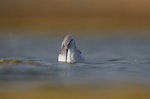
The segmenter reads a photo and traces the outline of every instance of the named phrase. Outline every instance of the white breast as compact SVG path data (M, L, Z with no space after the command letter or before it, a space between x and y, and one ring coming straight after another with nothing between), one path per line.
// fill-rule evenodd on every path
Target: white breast
M61 54L59 54L58 59L59 62L66 62L66 56Z
M81 62L84 62L84 59L81 55L80 51L75 49L76 50L72 49L68 49L68 51L67 55L65 54L59 54L58 59L59 62L74 63Z
M61 62L72 63L83 62L84 60L82 56L80 51L77 49L75 41L70 35L67 35L64 39L62 43L61 49L60 53L58 57L58 61Z
M67 58L67 63L76 63L76 60L74 56L75 56L75 51L72 49L68 49Z
M80 52L78 51L80 50L74 49L70 49L68 50L67 59L67 63L74 63L83 62L84 60Z

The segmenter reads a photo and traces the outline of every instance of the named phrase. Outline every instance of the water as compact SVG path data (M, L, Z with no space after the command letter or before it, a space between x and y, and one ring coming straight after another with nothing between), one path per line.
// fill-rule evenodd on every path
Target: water
M58 55L62 39L62 37L12 37L1 37L0 42L0 98L5 99L40 99L49 98L62 99L98 99L102 98L107 99L139 99L140 96L143 99L149 99L150 87L149 88L150 81L150 66L149 68L150 62L150 45L149 47L150 41L149 39L131 39L127 38L121 39L96 38L76 37L77 45L80 50L85 58L86 62L82 63L73 64L59 63L57 60Z
M149 84L150 80L149 76L150 74L150 52L149 54L150 48L150 40L138 39L106 39L92 38L88 39L84 38L79 38L81 37L76 38L78 48L82 51L82 53L85 58L86 62L82 63L73 64L59 63L57 62L57 58L61 44L62 38L55 38L57 39L51 38L21 38L15 37L17 38L1 38L0 43L1 48L0 49L0 82L3 83L14 81L13 82L23 81L23 82L27 81L46 82L53 84L70 84L79 83L110 84L115 83L113 84L128 83L145 83Z

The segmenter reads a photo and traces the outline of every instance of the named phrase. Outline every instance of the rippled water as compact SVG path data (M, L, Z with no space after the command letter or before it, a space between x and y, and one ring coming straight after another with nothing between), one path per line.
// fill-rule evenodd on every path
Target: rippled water
M47 38L43 37L39 38L21 38L15 37L17 38L1 38L0 41L0 83L4 82L16 81L14 82L21 81L33 81L46 82L54 84L83 83L102 83L100 84L107 83L109 84L114 83L145 83L149 84L150 82L150 44L150 40L138 39L114 39L84 38L77 37L76 39L78 48L82 51L86 61L85 63L70 64L62 63L58 63L57 58L62 39L63 38Z

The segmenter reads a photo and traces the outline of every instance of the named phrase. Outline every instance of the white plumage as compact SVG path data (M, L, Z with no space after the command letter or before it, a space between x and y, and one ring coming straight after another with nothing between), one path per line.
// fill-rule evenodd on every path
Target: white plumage
M75 41L73 37L69 35L67 35L64 39L62 43L60 52L58 57L58 61L60 62L73 63L77 63L85 61L84 60L81 54L81 51L78 49L77 49Z

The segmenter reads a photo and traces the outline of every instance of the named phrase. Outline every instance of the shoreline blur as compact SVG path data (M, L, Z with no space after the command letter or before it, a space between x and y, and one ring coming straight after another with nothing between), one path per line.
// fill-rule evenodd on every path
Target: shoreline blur
M104 37L110 36L115 37L115 36L122 37L126 36L129 37L142 37L140 36L146 37L150 37L150 32L149 34L150 28L150 1L144 0L137 0L139 1L131 0L113 0L115 1L107 0L101 0L103 1L93 0L72 1L64 0L43 0L33 1L35 0L28 1L12 0L14 1L8 0L1 0L0 3L0 13L1 11L0 20L0 33L3 34L7 33L7 31L12 33L12 35L16 35L14 32L20 31L19 32L18 34L22 35L26 35L26 34L30 35L32 34L28 31L33 31L33 35L46 35L44 36L51 35L49 36L54 35L54 36L67 34L69 33L78 35L82 36L87 35L92 36L93 34L99 36L97 35ZM23 33L22 31L27 31ZM39 31L41 32L36 32Z
M139 99L143 98L145 99L150 97L150 93L149 95L150 90L149 87L132 85L124 86L120 87L112 86L103 87L105 86L85 86L87 85L82 86L78 85L70 86L58 86L42 85L44 86L33 87L27 88L15 88L15 90L13 90L9 88L6 90L0 91L0 98L7 99L27 99L41 99L45 98L66 99L86 99L97 99L101 98L110 99Z

